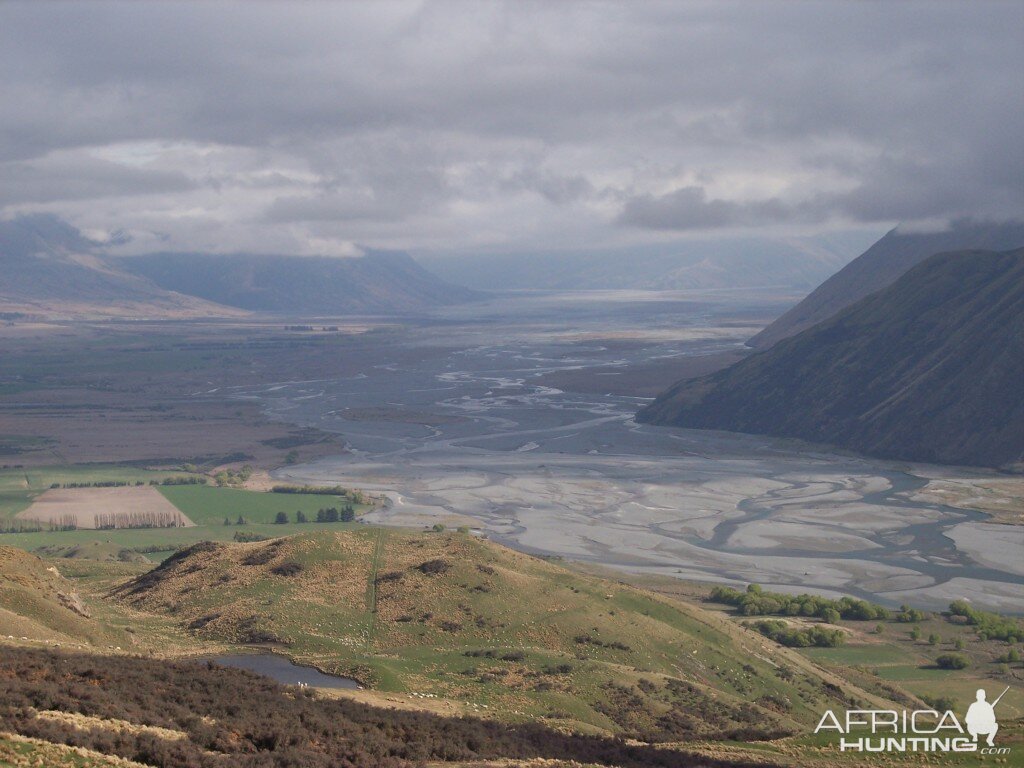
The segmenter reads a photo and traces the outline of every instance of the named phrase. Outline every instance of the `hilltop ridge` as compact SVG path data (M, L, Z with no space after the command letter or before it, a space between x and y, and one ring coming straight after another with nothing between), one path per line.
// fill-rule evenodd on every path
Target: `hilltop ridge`
M835 315L865 297L890 285L914 266L937 253L974 249L980 250L1005 251L1024 246L1024 223L1016 222L995 223L963 220L952 222L948 230L933 232L905 232L898 227L891 230L862 254L827 279L799 303L752 338L747 345L760 350L768 349L773 345Z

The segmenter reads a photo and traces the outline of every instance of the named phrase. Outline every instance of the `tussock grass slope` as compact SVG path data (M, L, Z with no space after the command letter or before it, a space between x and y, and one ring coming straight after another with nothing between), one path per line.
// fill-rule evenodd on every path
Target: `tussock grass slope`
M76 592L73 586L61 576L57 569L34 555L12 547L0 546L0 637L26 638L38 642L79 643L100 644L114 641L114 634L93 617L91 609Z
M334 673L349 674L379 689L451 698L469 702L481 712L517 719L536 718L656 741L698 737L751 738L799 731L818 716L824 705L868 696L856 688L840 685L756 635L688 606L614 582L569 571L555 564L460 533L419 533L369 528L338 532L322 532L250 544L202 544L180 552L155 569L118 587L111 595L135 609L172 617L198 639L244 644L265 643L295 659Z

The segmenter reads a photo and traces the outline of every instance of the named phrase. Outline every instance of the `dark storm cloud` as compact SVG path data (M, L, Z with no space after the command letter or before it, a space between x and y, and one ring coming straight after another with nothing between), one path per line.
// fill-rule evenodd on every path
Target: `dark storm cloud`
M44 207L86 227L167 233L180 247L324 249L333 240L440 248L530 246L568 237L582 245L649 232L1011 215L1024 211L1024 105L1017 92L1024 69L1024 5L1010 2L928 3L787 2L599 3L102 4L5 3L0 8L0 205L7 214Z
M740 203L719 199L709 200L704 189L697 186L688 186L659 197L648 195L637 196L627 201L620 219L620 223L653 229L683 230L690 229L708 229L739 226L755 226L805 218L800 213L776 198ZM819 221L820 215L811 218ZM806 212L807 206L801 206Z

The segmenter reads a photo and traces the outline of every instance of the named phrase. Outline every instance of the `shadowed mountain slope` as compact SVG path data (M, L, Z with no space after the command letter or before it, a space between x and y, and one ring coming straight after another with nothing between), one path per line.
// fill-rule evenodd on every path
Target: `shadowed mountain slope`
M331 315L343 314L408 313L471 300L477 296L473 291L443 281L424 269L404 252L369 251L365 256L349 258L163 253L119 259L119 266L164 288L246 310Z
M999 467L1018 464L1024 456L1024 249L1003 253L971 251L935 255L888 286L830 319L713 375L680 382L639 413L638 420L654 424L766 434L830 443L878 456L918 461Z
M105 245L86 238L77 229L52 214L34 214L0 222L0 312L63 317L96 316L181 317L238 316L248 311L284 312L297 315L406 314L471 300L479 295L468 289L446 283L421 267L407 253L371 251L362 257L348 258L164 253L114 258L105 253Z
M50 214L35 214L0 222L0 311L67 316L94 315L168 317L219 316L240 314L236 310L166 290L141 277L125 273L104 259L97 250L99 244L85 238L78 230Z
M1008 223L998 224L961 221L953 223L948 231L929 233L904 233L894 228L866 251L828 279L798 304L750 340L748 345L757 349L767 349L782 339L792 336L830 317L859 300L891 284L915 265L937 253L973 249L997 251L1007 251L1024 246L1024 223Z

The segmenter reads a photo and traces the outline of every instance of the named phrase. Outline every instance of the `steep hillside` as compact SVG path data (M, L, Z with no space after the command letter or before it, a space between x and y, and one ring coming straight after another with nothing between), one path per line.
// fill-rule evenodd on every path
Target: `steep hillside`
M427 534L370 528L364 530L301 536L251 544L202 544L176 555L157 568L117 589L115 596L137 610L170 616L200 638L238 643L271 643L296 660L357 678L379 689L422 693L472 703L476 710L632 735L650 741L729 736L744 737L800 731L839 690L788 651L695 607L673 602L627 586L571 572L553 563L524 555L465 534ZM871 698L847 686L847 696Z
M132 273L144 277L165 289L248 310L331 315L361 313L406 313L471 300L476 296L472 291L444 282L421 267L405 253L373 251L361 257L347 258L165 253L121 259L118 264Z
M146 279L123 272L103 259L95 243L83 237L79 231L53 215L37 214L0 222L0 312L5 312L68 317L100 315L111 316L180 317L238 315L238 310L214 305L195 297L180 295L158 287Z
M893 229L861 255L823 283L802 301L750 340L748 344L757 349L766 349L778 342L829 318L868 295L888 286L918 263L937 253L971 249L1006 251L1024 246L1024 223L997 224L960 221L953 223L948 231L929 233L906 233Z
M1024 249L1004 253L970 251L936 255L911 270L890 286L816 326L715 374L679 383L638 414L639 421L657 424L778 435L836 444L873 455L919 461L1000 467L1021 462L1024 449Z
M57 569L33 555L12 547L0 546L0 635L27 639L39 642L73 642L100 643L114 636L92 617L92 611L75 591L74 587L61 577Z

